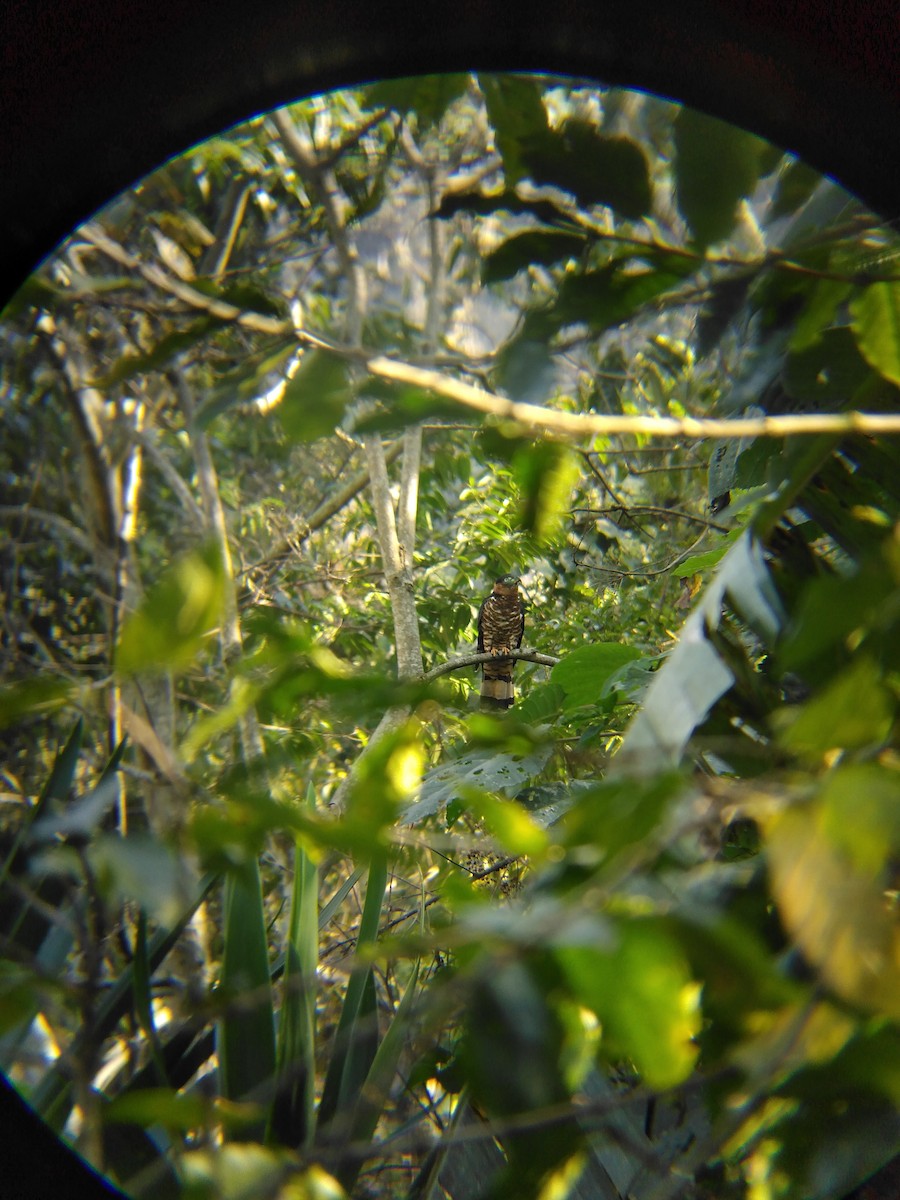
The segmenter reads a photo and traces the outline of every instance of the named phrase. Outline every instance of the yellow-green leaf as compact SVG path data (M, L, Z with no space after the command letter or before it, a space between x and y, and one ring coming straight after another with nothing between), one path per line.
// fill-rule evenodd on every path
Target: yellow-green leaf
M850 305L853 329L861 352L868 362L883 376L895 384L900 385L900 282L880 282L867 286Z

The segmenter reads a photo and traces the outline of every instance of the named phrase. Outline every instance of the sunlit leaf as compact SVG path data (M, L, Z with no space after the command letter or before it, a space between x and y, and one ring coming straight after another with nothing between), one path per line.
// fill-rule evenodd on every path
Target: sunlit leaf
M882 282L869 285L850 303L854 332L861 351L866 360L887 379L900 386L900 282Z
M556 442L542 442L521 448L514 454L512 466L522 499L518 520L522 529L533 535L539 545L551 539L568 516L571 505L571 495L581 471L580 460L572 451Z
M781 734L780 739L787 748L811 758L819 758L836 749L851 750L880 743L886 736L892 724L894 707L890 694L881 681L879 671L872 659L860 656L830 684L802 706Z
M664 1088L680 1082L691 1072L698 1053L695 1040L700 1027L699 991L681 947L663 922L651 918L617 922L615 946L607 950L575 945L556 948L555 955L577 997L600 1017L604 1050L610 1057L625 1056L632 1061L650 1086Z
M820 795L824 831L835 845L844 848L856 869L875 878L900 847L900 771L875 763L857 763L837 767L826 776Z
M484 792L470 794L466 797L468 810L483 823L488 832L495 837L501 848L509 854L537 858L546 851L548 840L546 832L517 802L502 799Z
M297 1155L287 1150L276 1150L263 1145L227 1143L221 1146L185 1152L179 1159L185 1200L247 1200L251 1197L272 1197L278 1200L346 1200L346 1194L334 1178L318 1165L309 1167L302 1165Z
M177 561L150 590L138 610L125 621L116 651L116 668L122 674L132 674L141 671L162 671L183 668L191 662L214 631L221 617L224 600L224 572L218 548L211 544Z
M773 891L785 924L808 960L838 996L866 1010L883 1013L897 1019L900 1014L900 927L885 905L878 877L856 866L841 837L834 839L820 804L791 808L768 821L764 829ZM851 850L858 860L861 848L858 841Z

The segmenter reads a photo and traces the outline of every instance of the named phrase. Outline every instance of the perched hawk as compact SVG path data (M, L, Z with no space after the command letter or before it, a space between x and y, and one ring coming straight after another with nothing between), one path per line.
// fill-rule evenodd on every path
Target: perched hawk
M487 708L508 708L513 704L514 692L512 680L514 660L501 656L510 650L520 648L524 630L524 604L518 592L519 579L512 575L503 575L494 585L492 593L481 604L478 616L478 651L496 656L494 661L482 664L481 705Z

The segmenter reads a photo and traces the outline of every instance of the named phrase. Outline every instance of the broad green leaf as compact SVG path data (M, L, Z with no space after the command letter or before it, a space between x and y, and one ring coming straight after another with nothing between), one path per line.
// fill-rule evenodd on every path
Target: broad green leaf
M514 215L527 215L544 224L564 227L571 233L578 232L569 215L549 198L534 199L521 197L514 191L508 188L502 191L487 193L476 191L446 195L433 216L442 219L451 218L461 211L483 216L491 216L499 212L507 212Z
M341 421L353 395L349 365L336 355L319 350L313 350L305 353L296 372L288 382L278 412L287 435L296 441L307 442L332 434Z
M470 791L493 793L513 797L521 787L540 773L550 754L550 747L540 746L527 753L514 754L490 748L478 749L442 764L425 773L418 799L404 810L401 819L407 824L414 824L436 813L446 804Z
M808 960L838 996L866 1010L900 1019L900 925L885 903L880 878L854 865L852 854L859 860L861 845L857 842L849 853L843 835L833 838L833 816L825 812L820 802L788 809L768 821L764 828L772 889L784 924Z
M851 859L854 869L873 877L877 876L900 847L900 771L874 762L839 766L826 776L820 793L823 829L834 844L844 849Z
M516 801L498 798L486 792L470 793L466 796L467 806L472 814L483 822L486 829L507 853L519 856L529 856L534 859L541 858L547 849L548 837L545 831Z
M552 539L569 515L572 492L581 474L581 464L574 452L557 442L541 442L518 449L513 456L512 467L521 497L521 504L518 515L518 524L527 533L531 534L538 545L543 545Z
M219 1021L217 1035L221 1094L228 1100L243 1101L257 1089L270 1089L275 1075L276 1058L274 1018L265 917L260 875L256 859L251 859L228 873L224 885L223 908L223 952L221 972L221 993L227 1009ZM263 1118L258 1125L240 1131L245 1141L262 1134L266 1123Z
M383 80L364 88L362 99L366 107L374 109L389 108L402 115L414 114L420 131L438 124L448 107L464 93L469 85L469 76L463 72Z
M624 1056L631 1060L650 1087L671 1088L689 1075L697 1058L696 1037L700 1029L699 986L694 980L682 948L665 923L652 917L618 921L615 931L615 944L607 949L581 945L562 945L553 952L576 997L599 1016L603 1033L602 1048L612 1060Z
M589 121L571 118L559 128L523 148L522 158L529 175L535 183L554 186L571 193L581 207L604 205L613 209L625 218L638 219L651 211L653 194L646 157L638 144L628 138L603 134Z
M602 697L607 680L620 668L627 663L641 657L641 651L636 647L618 643L597 643L574 650L551 669L551 682L561 687L566 695L565 708L568 710L587 705L596 705Z
M845 327L824 330L818 339L804 348L788 355L782 377L787 392L796 399L811 403L821 410L846 405L869 375L869 368L860 353L850 330Z
M578 796L575 806L564 815L555 832L567 847L594 847L596 863L608 864L626 849L645 842L655 831L661 829L672 806L684 789L684 781L679 774L668 774L649 781L636 780L605 782Z
M675 270L668 266L643 267L615 262L600 269L564 276L550 317L553 330L568 324L585 323L596 333L623 323L651 300L680 283L690 266L689 260L685 260ZM544 314L539 310L525 319L526 329Z
M740 537L742 530L736 529L723 536L721 542L716 548L700 554L692 556L672 569L672 574L679 578L690 578L695 574L702 573L718 563L725 555L736 540Z
M894 718L895 707L890 693L881 680L880 671L872 659L861 655L820 692L800 707L780 736L783 746L811 760L817 760L837 750L851 750L878 746L888 734Z
M551 721L561 710L565 697L565 692L558 684L550 683L533 688L524 700L517 703L516 712L519 720L527 724L535 725Z
M675 121L675 170L678 207L691 229L697 243L703 247L727 237L734 227L740 200L751 194L759 177L762 154L766 144L757 137L725 122L684 106Z
M116 669L120 674L127 675L143 671L177 670L190 664L213 634L222 614L225 584L223 567L217 546L211 544L182 558L167 570L136 611L124 623L115 656Z
M548 135L547 116L542 97L542 87L537 80L523 76L503 75L481 75L479 81L485 100L489 119L494 130L497 147L502 157L507 188L513 186L528 174L528 154L534 148L542 144Z
M533 265L550 266L569 258L579 258L584 251L587 241L585 235L559 230L540 229L527 231L513 235L485 257L482 263L482 280L486 285L511 279L517 272Z
M419 981L419 963L417 959L401 1000L377 1049L369 1071L357 1095L348 1133L348 1141L352 1144L365 1144L370 1143L389 1096L403 1048L412 1035L411 1018ZM340 1181L348 1191L352 1191L362 1165L362 1159L351 1157L345 1168L338 1172Z
M794 324L789 343L790 351L795 352L802 351L820 339L825 331L832 325L838 306L842 304L852 292L852 284L844 281L827 279L818 281L808 294L806 306Z
M896 385L900 385L900 282L882 282L869 285L851 302L852 325L860 350L867 361L884 377Z
M103 1109L104 1124L136 1124L145 1127L156 1125L174 1132L184 1132L219 1124L228 1129L237 1129L259 1122L260 1112L258 1105L209 1098L198 1093L191 1094L178 1092L170 1088L159 1088L125 1092L112 1099Z

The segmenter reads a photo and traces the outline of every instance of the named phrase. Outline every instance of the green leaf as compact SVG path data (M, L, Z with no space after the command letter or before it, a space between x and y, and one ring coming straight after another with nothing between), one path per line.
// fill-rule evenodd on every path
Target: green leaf
M568 258L578 258L584 251L587 242L586 235L560 230L537 229L513 235L482 260L482 281L485 285L508 280L520 271L533 265L550 266Z
M116 670L126 676L142 671L178 670L189 665L213 634L223 611L225 583L223 566L217 546L211 544L184 557L167 570L136 611L124 623L115 656Z
M518 524L526 532L532 534L539 546L551 540L569 514L572 492L580 476L581 468L580 461L572 450L557 442L540 442L519 448L513 456L512 467L521 497L521 504L518 515Z
M766 144L755 136L725 122L684 106L675 121L675 171L678 208L690 227L698 244L704 247L727 237L735 225L739 201L753 191L759 175L762 154Z
M0 729L6 729L30 718L45 716L66 706L72 699L76 689L70 681L57 677L44 676L23 680L0 687Z
M625 664L641 657L641 651L635 647L619 643L598 643L575 649L551 669L551 682L561 687L566 694L565 709L570 710L583 706L596 705L602 697L607 680Z
M683 628L677 646L654 677L638 713L627 730L616 759L624 769L643 772L677 763L695 729L703 723L713 706L734 683L735 674L707 638L707 630L714 630L719 625L726 595L743 618L767 639L774 639L785 623L781 603L768 571L760 544L746 531L729 550Z
M883 282L869 285L851 303L852 327L863 356L882 376L900 386L900 282Z
M769 212L770 221L794 212L808 199L822 178L820 173L802 161L796 160L789 163L779 178Z
M374 990L374 980L371 965L356 965L350 977L335 1036L335 1042L325 1079L319 1110L319 1128L334 1125L339 1133L346 1134L351 1122L359 1091L372 1065L378 1049L377 1006ZM363 911L356 943L356 952L377 942L387 880L387 861L385 853L379 852L373 856L369 867Z
M307 1145L314 1134L316 1066L316 989L315 984L318 959L318 872L316 864L298 837L294 846L294 872L285 952L284 999L280 1012L277 1044L279 1078L272 1113L272 1131L280 1143L287 1145ZM310 784L306 799L307 809L315 812L315 792Z
M783 745L810 760L818 760L836 750L852 750L878 746L889 733L894 717L894 706L890 692L881 681L879 669L873 660L861 654L856 660L819 693L800 707L780 736Z
M550 328L554 331L568 324L585 323L595 332L601 332L609 327L622 324L651 300L681 283L685 274L696 266L687 258L674 267L670 265L647 268L643 265L617 261L599 269L564 276L550 318ZM525 328L532 320L547 319L542 309L526 317Z
M832 323L838 306L844 302L853 290L852 285L848 282L827 279L818 281L809 292L805 308L794 324L789 343L790 350L794 352L802 351L820 339L823 333Z
M365 107L372 109L389 108L401 115L415 113L419 131L438 124L448 107L467 91L470 76L465 73L450 73L382 80L363 89L362 98Z
M649 1086L660 1088L672 1087L689 1076L697 1057L696 1037L700 1029L699 986L694 980L684 952L666 923L655 918L637 918L616 923L615 944L608 949L576 945L556 947L554 954L577 998L599 1016L603 1032L602 1048L611 1060L624 1056L631 1060Z
M488 831L508 854L538 859L546 852L548 841L547 833L517 802L496 797L486 792L470 793L466 796L469 812L483 822Z
M826 776L820 793L823 829L832 842L846 851L856 870L875 878L900 848L900 771L876 763L840 765Z
M282 401L277 410L286 432L294 441L307 442L332 434L343 418L346 409L353 397L349 364L340 357L321 350L313 350L305 353L298 369L287 384Z
M772 890L784 923L807 959L838 996L868 1011L882 1013L896 1020L900 1017L900 927L884 902L883 885L878 876L854 866L853 857L866 859L869 849L850 839L851 853L841 830L835 840L834 810L828 811L820 802L791 808L770 819L764 828Z
M550 754L550 747L540 745L526 753L499 752L493 748L477 749L430 770L423 779L418 799L403 812L401 820L407 824L413 824L438 812L441 807L468 792L487 792L513 797L523 785L536 777L543 768Z
M482 216L491 216L499 212L507 212L513 215L528 215L545 224L553 226L558 225L565 227L571 233L577 232L570 217L550 199L529 199L518 196L514 191L508 189L487 194L480 191L464 192L445 196L433 216L442 219L448 219L460 212L468 212Z
M672 574L679 578L688 578L698 573L702 573L718 563L725 555L736 540L740 537L742 530L736 529L726 533L717 547L704 553L692 556L672 569Z
M231 870L225 880L223 902L223 952L221 972L221 993L227 1007L218 1024L217 1045L221 1094L229 1100L242 1101L258 1089L270 1089L276 1068L274 1017L265 917L260 876L255 857ZM251 1140L261 1135L265 1126L264 1117L258 1125L243 1130L242 1135Z
M558 828L559 836L567 847L595 847L598 863L610 864L626 849L644 842L657 829L684 788L684 781L680 774L670 773L648 781L633 780L605 782L578 796L576 805L563 816Z
M529 150L543 143L548 134L547 116L542 97L542 86L537 80L522 76L508 75L479 75L479 84L484 95L489 119L494 130L497 148L502 156L506 186L512 187L528 174L527 158Z
M782 376L786 391L796 399L815 405L820 411L847 403L869 376L871 370L860 354L851 331L845 327L823 330L817 339L803 348L788 355Z
M637 219L648 214L652 208L653 194L646 157L638 144L625 137L604 135L590 122L572 117L559 128L523 147L522 159L529 175L536 184L556 186L572 194L580 206L606 205L626 218Z

